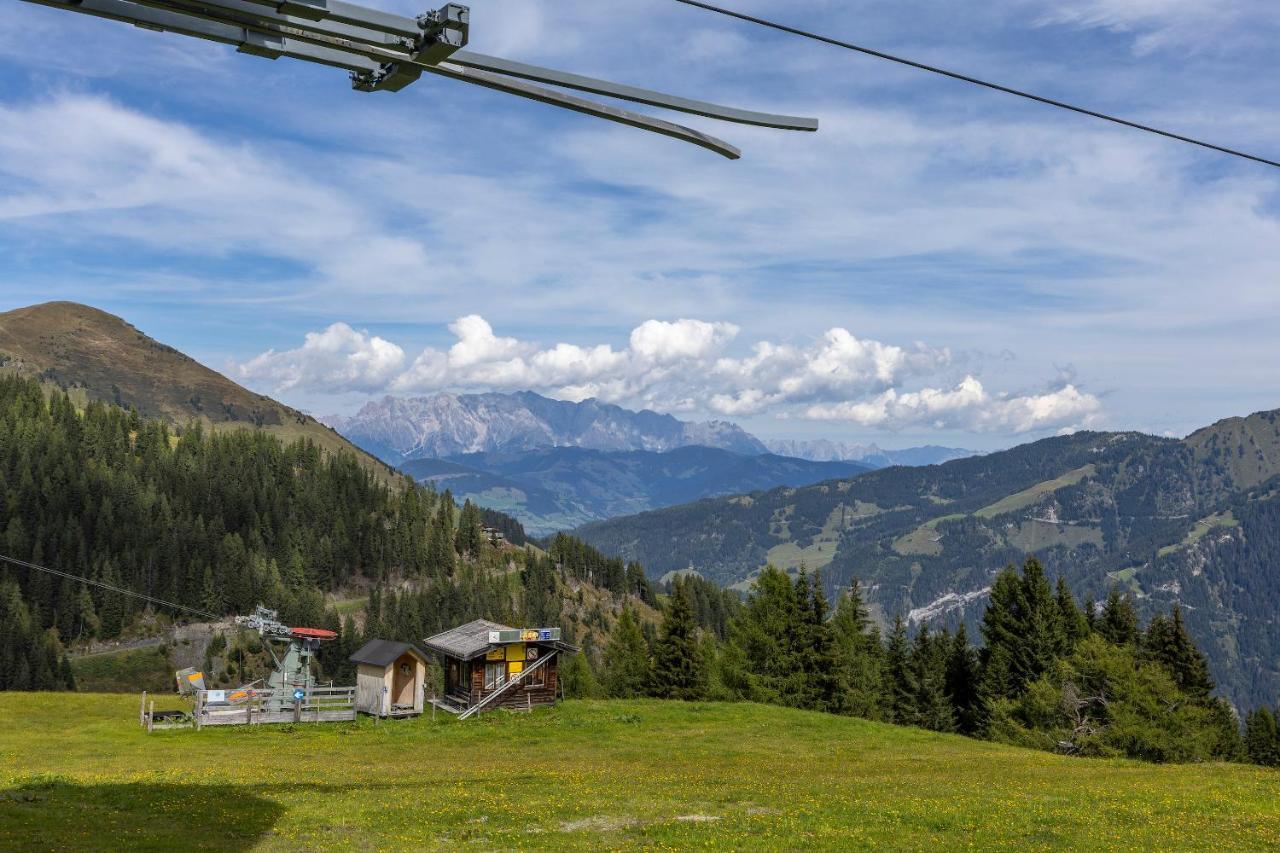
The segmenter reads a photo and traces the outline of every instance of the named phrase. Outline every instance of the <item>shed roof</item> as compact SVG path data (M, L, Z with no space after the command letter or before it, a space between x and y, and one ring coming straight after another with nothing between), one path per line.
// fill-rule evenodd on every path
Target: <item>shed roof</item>
M498 646L489 642L489 633L495 631L511 631L516 629L486 620L480 619L441 633L424 640L424 645L427 649L461 660L470 660L484 654L489 650ZM552 646L559 650L575 654L578 650L577 646L561 641L541 641L537 645Z
M353 663L385 667L392 663L406 652L410 652L421 659L426 660L426 655L414 645L407 643L375 639L369 641L348 658Z

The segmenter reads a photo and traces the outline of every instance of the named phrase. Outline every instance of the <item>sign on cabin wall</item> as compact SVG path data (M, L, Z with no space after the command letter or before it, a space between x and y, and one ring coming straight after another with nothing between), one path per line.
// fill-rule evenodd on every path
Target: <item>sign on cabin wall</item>
M522 672L524 667L523 661L514 661L509 663L508 668L509 670L509 674L514 675Z
M509 662L521 662L525 660L525 647L522 643L505 646L505 659Z
M561 628L541 628L539 629L515 629L489 632L489 643L495 643L540 642L557 641L561 639Z
M488 650L486 657L486 661L505 661L505 653L503 648Z

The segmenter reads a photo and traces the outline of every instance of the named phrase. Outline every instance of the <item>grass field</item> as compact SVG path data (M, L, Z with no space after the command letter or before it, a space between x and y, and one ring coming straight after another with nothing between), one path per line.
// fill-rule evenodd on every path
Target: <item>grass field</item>
M640 702L574 702L530 715L495 714L466 723L421 721L146 733L137 726L137 699L127 696L0 694L0 849L447 849L612 849L633 847L983 849L1280 849L1280 772L1216 765L1173 767L1073 759L853 720L763 706Z

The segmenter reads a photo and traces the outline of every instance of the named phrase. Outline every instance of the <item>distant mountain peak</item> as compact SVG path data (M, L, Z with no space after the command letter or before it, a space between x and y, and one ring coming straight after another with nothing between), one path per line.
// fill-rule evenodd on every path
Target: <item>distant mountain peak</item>
M546 447L576 447L604 451L638 450L663 452L686 446L708 446L748 455L767 453L765 445L736 425L723 421L689 422L648 410L634 411L593 399L575 403L551 399L530 391L511 393L456 394L445 393L413 398L384 397L366 404L353 416L321 418L357 444L392 463L418 458L443 458L465 454L522 451Z
M770 451L779 455L815 461L853 461L879 468L901 465L908 466L934 465L978 455L975 451L933 445L899 450L884 450L875 444L861 445L823 439L809 440L778 439L765 442Z

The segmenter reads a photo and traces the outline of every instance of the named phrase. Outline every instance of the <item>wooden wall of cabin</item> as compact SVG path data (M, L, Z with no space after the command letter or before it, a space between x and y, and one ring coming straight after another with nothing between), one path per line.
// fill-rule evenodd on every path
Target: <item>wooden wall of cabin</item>
M503 707L517 709L531 706L543 706L555 704L558 690L558 673L559 653L539 670L545 673L544 684L537 686L521 684L507 693L490 708ZM486 689L484 685L486 660L480 658L471 662L471 704L476 704L500 688Z

